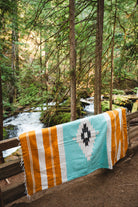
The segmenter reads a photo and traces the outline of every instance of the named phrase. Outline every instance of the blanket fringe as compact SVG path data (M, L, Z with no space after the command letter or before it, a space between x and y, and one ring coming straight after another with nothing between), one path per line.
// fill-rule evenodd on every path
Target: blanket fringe
M22 147L21 150L21 156L20 167L21 167L24 174L24 180L25 188L25 192L24 190L25 196L26 194L29 201L31 199L31 196L28 194L26 180L26 176L24 164L22 151ZM21 146L20 143L19 136L18 138L19 142L19 146Z

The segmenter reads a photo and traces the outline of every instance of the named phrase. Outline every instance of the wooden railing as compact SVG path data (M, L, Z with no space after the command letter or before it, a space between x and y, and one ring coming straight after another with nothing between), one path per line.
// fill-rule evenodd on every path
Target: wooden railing
M128 132L128 136L130 144L131 145L132 138L134 138L134 137L138 139L138 111L133 113L127 114L127 118Z
M0 206L2 206L2 207L6 204L11 202L23 196L25 196L25 186L23 181L20 181L20 182L12 184L8 186L1 190L1 187L0 190ZM20 164L21 160L20 158L14 161L10 161L6 163L0 164L0 180L6 179L10 177L18 174L22 172L22 168ZM137 121L133 123L132 124L132 120L138 118L138 111L134 113L132 113L127 115L128 134L128 136L130 141L134 136L138 138L138 125ZM1 152L8 149L19 146L19 141L17 137L1 141L0 142L0 152ZM134 126L132 130L130 126L133 124Z
M3 189L2 190L0 189L1 192L0 193L1 199L0 197L1 206L3 207L5 203L6 204L9 203L25 195L25 189L24 182L21 181L17 183L13 183L12 185L8 185ZM22 168L20 164L21 163L21 159L19 158L13 161L10 161L6 163L0 164L0 180L6 179L10 177L18 174L22 172ZM0 141L0 152L1 152L8 149L19 146L19 142L18 138L11 138L6 140Z

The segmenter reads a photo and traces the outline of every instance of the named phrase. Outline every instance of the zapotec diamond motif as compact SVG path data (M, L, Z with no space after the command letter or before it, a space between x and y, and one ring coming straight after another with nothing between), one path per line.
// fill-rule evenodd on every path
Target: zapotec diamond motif
M83 139L83 143L85 143L85 147L86 145L87 147L90 140L89 139L91 136L90 130L89 132L87 125L86 126L86 122L83 126L81 136L82 141Z
M86 120L84 120L80 123L77 133L76 137L73 138L73 140L75 140L79 145L83 153L87 159L88 162L91 158L93 150L94 142L95 144L96 135L98 132L97 133L87 118Z

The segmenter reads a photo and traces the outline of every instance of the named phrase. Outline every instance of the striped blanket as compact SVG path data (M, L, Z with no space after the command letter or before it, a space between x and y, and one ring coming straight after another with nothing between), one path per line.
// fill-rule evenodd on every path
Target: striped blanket
M112 111L93 116L88 117L52 127L42 129L38 131L31 131L23 134L19 137L22 150L25 170L27 191L28 195L31 195L38 191L52 187L90 173L97 169L102 168L107 168L112 169L113 165L120 159L124 157L127 150L128 145L127 134L126 111L124 108L122 108Z

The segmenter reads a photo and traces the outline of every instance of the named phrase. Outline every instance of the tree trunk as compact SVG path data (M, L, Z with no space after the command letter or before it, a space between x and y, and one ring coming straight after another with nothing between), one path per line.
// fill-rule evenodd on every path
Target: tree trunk
M40 51L39 49L40 54L39 52L40 56L39 58L40 64L40 72L39 70L40 75L40 79L41 83L42 83L40 87L41 89L39 92L39 93L42 98L43 84L43 77L42 73L43 71L43 67L42 54L42 44L41 46L42 39L42 35L41 26L40 28L40 46L39 47Z
M76 119L76 55L75 38L75 0L69 0L69 23L70 31L69 35L70 43L70 82L71 98L71 121L72 121Z
M58 45L58 41L56 42L57 54L57 79L58 81L56 82L60 82L60 77L61 73L60 68L60 46Z
M104 8L104 0L98 0L97 9L97 26L96 37L96 41L95 62L95 75L94 98L94 113L97 114L101 113L101 78L102 60L102 49L103 31L103 26Z
M48 64L47 51L46 52L47 45L45 41L45 64L44 62L45 66L44 64L45 72L45 82L46 90L48 93Z
M117 0L115 2L115 12L114 19L113 34L112 41L111 56L111 75L110 90L110 110L112 110L112 98L113 84L113 78L114 64L114 40L115 36L116 22L117 8Z
M42 38L42 32L40 27L40 70L41 80L42 82L42 72L43 68L42 57L42 48L41 44Z
M14 0L14 7L12 9L12 19L13 17L12 22L12 67L13 75L13 79L14 81L19 74L19 58L18 43L17 45L18 39L18 11L17 0ZM10 95L14 97L11 97L11 98L14 103L16 100L16 95L17 91L16 93L15 80L13 83L13 94Z
M19 73L19 47L17 43L18 43L19 38L19 34L17 33L19 33L18 28L18 4L17 0L15 0L15 62L16 74L18 77Z
M0 69L0 140L3 140L3 110L2 95L2 87L1 72L1 67ZM2 152L0 152L0 163L3 163L4 161L2 154Z

